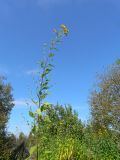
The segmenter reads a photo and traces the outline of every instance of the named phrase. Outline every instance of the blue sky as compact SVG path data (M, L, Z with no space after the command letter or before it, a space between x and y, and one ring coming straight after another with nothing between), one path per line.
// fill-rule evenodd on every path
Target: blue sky
M0 73L6 75L13 88L13 93L16 104L12 112L9 123L9 131L13 132L16 134L21 131L28 133L29 128L27 125L27 120L29 120L28 111L29 109L26 105L26 101L30 103L30 93L34 88L31 71L35 72L37 69L36 61L40 60L43 56L42 50L44 42L49 42L53 36L52 29L57 28L63 23L67 25L70 31L69 35L60 46L54 62L56 66L51 76L51 83L54 85L51 89L51 94L47 100L52 103L56 104L58 102L63 105L68 103L72 105L74 109L78 111L80 117L83 121L89 119L89 112L88 101L91 89L96 81L96 74L102 71L104 67L114 62L120 55L120 0L53 0L0 0Z

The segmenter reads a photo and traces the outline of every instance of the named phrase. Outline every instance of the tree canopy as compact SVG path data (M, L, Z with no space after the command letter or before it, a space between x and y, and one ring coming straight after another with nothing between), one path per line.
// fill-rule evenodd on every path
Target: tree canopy
M11 111L14 106L13 101L12 88L10 84L6 83L5 82L5 78L1 76L0 77L0 159L4 160L4 159L6 160L7 158L7 156L10 152L10 150L13 144L13 140L12 136L7 135L6 126L10 116Z
M96 89L94 90L93 91L91 95L90 102L91 109L92 121L93 124L96 129L110 129L110 128L114 130L120 131L120 63L117 63L120 61L118 61L115 63L106 70L105 71L104 73L99 76L99 81Z

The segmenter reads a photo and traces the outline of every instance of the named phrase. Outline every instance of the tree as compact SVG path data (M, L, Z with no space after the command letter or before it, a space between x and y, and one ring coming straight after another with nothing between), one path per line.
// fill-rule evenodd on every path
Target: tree
M93 126L96 130L103 129L108 129L106 130L112 129L117 131L120 132L120 66L119 59L118 61L109 67L104 73L99 76L99 81L97 85L97 87L92 93L90 99L90 105L91 109L92 121Z
M9 119L10 113L14 105L13 102L12 88L10 84L6 84L5 82L5 78L1 76L0 77L0 159L5 160L3 159L7 159L7 154L9 154L11 147L12 146L11 141L12 137L8 135L7 136L6 127L7 123Z
M5 132L6 126L7 123L9 119L10 113L14 105L13 102L13 96L11 92L12 92L12 88L10 84L5 84L4 82L5 78L4 77L0 77L0 134L4 132Z
M58 105L53 106L55 105L52 106L46 110L46 114L47 114L50 120L48 131L47 131L50 136L59 135L66 136L66 135L82 138L83 132L82 134L83 128L83 126L81 120L79 120L78 115L75 111L73 111L71 106L69 105L64 106ZM45 128L47 128L46 126Z
M59 157L63 157L63 159L67 159L69 158L67 157L73 156L73 148L77 146L75 144L77 141L82 143L83 133L84 128L82 122L79 120L78 115L75 111L73 111L71 106L69 105L63 106L56 104L58 105L51 105L51 107L47 108L46 111L46 117L49 117L49 121L47 121L43 118L40 124L39 132L41 137L39 137L40 145L40 150L39 157L42 159L57 159L55 160L62 159L62 158ZM29 139L29 144L35 145L35 141L33 141L34 137L34 135L32 138L32 134L30 134ZM32 155L32 159L36 159L34 152ZM35 147L32 149L32 153L33 152L33 150Z

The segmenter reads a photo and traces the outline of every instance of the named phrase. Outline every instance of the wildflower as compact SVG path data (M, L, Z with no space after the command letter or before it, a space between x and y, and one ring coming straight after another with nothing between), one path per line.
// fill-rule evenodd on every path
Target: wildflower
M69 31L67 27L63 24L62 23L61 28L62 28L65 35L67 35Z

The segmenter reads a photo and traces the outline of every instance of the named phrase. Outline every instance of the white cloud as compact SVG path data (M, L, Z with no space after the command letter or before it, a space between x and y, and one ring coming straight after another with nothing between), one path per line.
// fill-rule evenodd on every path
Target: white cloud
M29 100L18 99L13 102L15 105L15 107L25 107L34 106L33 102L29 99Z
M14 102L15 106L26 106L27 104L25 100L15 100Z

